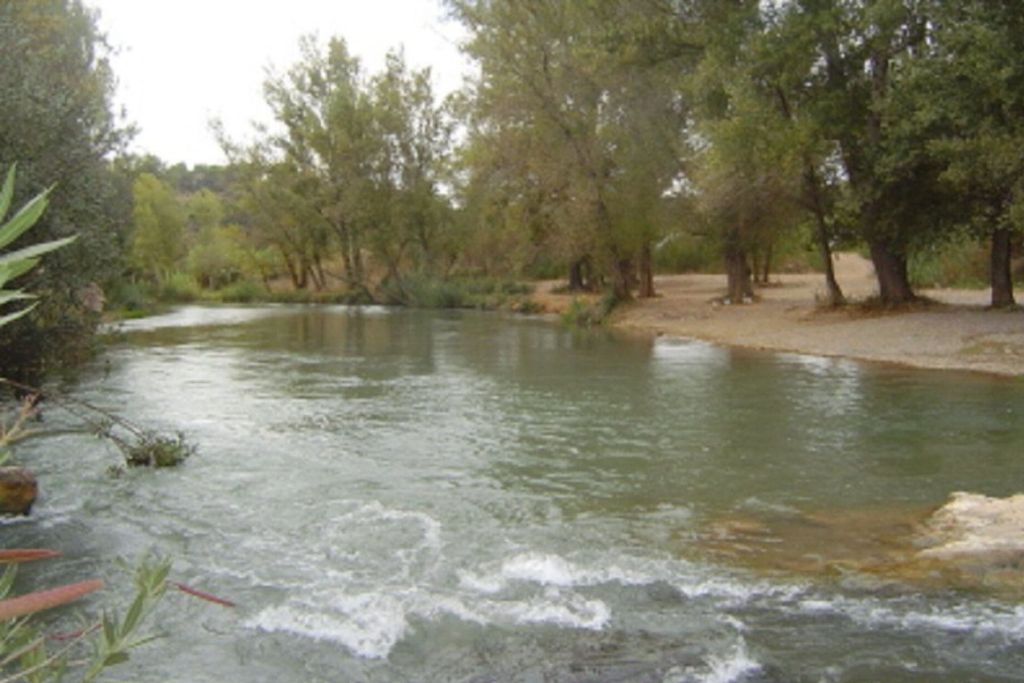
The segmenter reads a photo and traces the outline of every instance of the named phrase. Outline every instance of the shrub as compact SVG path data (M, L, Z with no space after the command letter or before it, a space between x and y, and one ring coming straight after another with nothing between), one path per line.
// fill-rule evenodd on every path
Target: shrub
M133 467L146 466L159 468L179 466L189 457L195 454L196 450L195 445L189 442L181 432L177 433L173 438L150 431L144 431L130 441L115 441L122 450L127 464Z
M721 269L721 258L719 250L713 240L684 233L678 233L669 236L660 241L655 247L653 255L655 269L659 272L669 273L700 272L716 271Z
M912 286L924 288L935 287L953 287L978 288L987 286L989 271L989 252L986 246L972 239L965 238L931 246L917 252L911 257L908 266Z
M490 278L475 278L441 279L417 274L404 277L400 281L390 280L382 285L381 292L384 302L390 305L401 305L421 308L440 309L467 308L492 310L506 307L516 309L524 305L521 298L533 292L533 286L515 281Z
M152 290L148 285L128 280L117 280L106 288L107 306L116 310L130 313L137 312L148 312L153 309L155 301Z
M588 327L602 324L611 313L619 302L613 292L607 292L597 302L589 303L577 297L573 298L567 311L562 314L562 319L565 324L576 327Z
M258 283L250 280L240 280L217 291L212 295L215 299L226 302L241 303L249 303L264 300L268 297L268 293L264 287Z
M195 279L188 273L179 271L172 274L160 284L157 293L157 297L160 301L168 303L189 303L199 300L202 295L202 291Z

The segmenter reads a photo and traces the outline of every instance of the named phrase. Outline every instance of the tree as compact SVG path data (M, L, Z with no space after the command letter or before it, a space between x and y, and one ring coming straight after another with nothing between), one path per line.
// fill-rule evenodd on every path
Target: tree
M185 212L171 189L156 177L148 173L142 173L133 184L134 206L133 214L134 220L131 255L133 265L139 273L159 284L166 281L176 269L185 252L184 238Z
M376 191L387 214L376 222L376 229L369 231L369 243L373 252L386 262L391 278L398 278L398 268L407 252L415 251L414 259L423 270L432 271L439 262L440 233L445 226L446 203L440 195L438 185L450 146L451 125L441 108L436 104L431 85L429 70L410 72L401 53L388 54L384 71L373 79L370 85L375 137L383 142L376 164Z
M659 217L658 207L679 166L679 155L673 154L682 126L678 94L663 77L670 61L648 53L644 39L653 22L647 2L565 3L542 0L523 2L486 2L451 0L452 11L472 32L466 50L480 64L480 76L474 86L470 144L476 147L498 146L502 151L488 161L502 160L503 169L479 169L488 175L498 171L513 182L502 182L505 200L528 211L523 229L545 229L543 239L555 247L569 267L571 286L581 286L584 265L592 266L598 279L609 278L615 299L630 299L637 261L645 265L642 294L653 294L649 256Z
M44 295L36 310L0 331L0 374L34 381L47 368L81 355L99 317L87 307L83 292L118 272L130 214L129 191L110 170L109 156L122 148L130 131L119 125L111 104L114 81L106 58L107 50L92 13L76 0L28 0L0 3L0 147L0 167L20 160L15 196L33 197L52 185L49 208L31 233L19 240L17 247L79 234L78 241L53 256L27 276L30 288Z
M907 259L914 246L933 238L932 230L942 225L941 193L936 189L937 170L918 142L901 136L892 105L903 84L906 67L920 56L928 22L922 3L899 0L865 0L854 2L831 0L799 0L786 6L781 20L813 48L819 59L807 65L805 77L814 83L814 118L820 134L835 142L846 181L842 207L858 236L867 243L878 281L880 299L887 304L902 304L915 298L907 274Z
M931 4L928 49L907 73L907 86L898 105L904 129L927 131L926 150L941 167L939 181L949 195L956 196L958 206L947 218L991 243L990 274L992 307L1003 307L1015 304L1011 268L1011 246L1014 238L1024 233L1024 160L1018 151L1024 146L1024 18L1017 3L1005 1L948 3L935 1Z
M410 71L399 53L390 54L383 72L368 79L342 39L331 39L323 50L311 37L302 40L302 58L284 74L270 77L265 85L266 98L281 129L244 149L226 142L226 149L244 171L245 196L253 221L261 225L265 241L276 246L298 288L310 281L318 288L324 287L324 262L334 248L341 254L344 281L352 291L369 294L367 255L386 268L388 280L400 281L402 269L410 259L416 267L431 269L439 259L438 238L450 215L438 187L449 144L450 126L431 92L429 71Z

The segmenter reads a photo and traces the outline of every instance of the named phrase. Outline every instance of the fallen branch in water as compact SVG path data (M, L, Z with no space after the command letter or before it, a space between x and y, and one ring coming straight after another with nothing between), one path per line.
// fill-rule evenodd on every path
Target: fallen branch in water
M171 581L170 584L182 592L197 598L226 607L231 608L236 607L236 603L216 596L212 594L196 589L183 583Z
M35 407L39 401L45 400L61 408L80 420L96 435L109 440L123 453L127 466L169 467L179 465L196 452L196 447L186 439L185 435L179 432L174 436L166 436L140 426L101 407L80 399L73 399L12 380L0 377L0 384L9 386L19 391L28 392L32 400L26 402L32 409L32 414L25 414L26 408L22 409L23 416L18 426L29 416L35 414ZM23 430L19 434L20 439L31 434Z

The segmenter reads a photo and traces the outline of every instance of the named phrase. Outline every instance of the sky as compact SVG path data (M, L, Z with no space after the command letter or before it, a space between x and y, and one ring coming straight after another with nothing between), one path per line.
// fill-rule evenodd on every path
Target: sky
M208 125L212 117L221 119L231 139L244 139L251 134L253 121L270 122L270 112L263 101L262 86L268 67L282 73L299 58L299 37L313 32L323 40L340 35L370 73L381 69L387 50L403 46L409 67L432 67L436 92L442 95L457 89L469 68L457 47L464 34L460 26L445 18L440 0L87 0L87 4L99 11L99 26L116 52L111 61L119 84L115 102L126 107L128 120L140 128L130 151L155 154L167 163L225 163L225 159Z

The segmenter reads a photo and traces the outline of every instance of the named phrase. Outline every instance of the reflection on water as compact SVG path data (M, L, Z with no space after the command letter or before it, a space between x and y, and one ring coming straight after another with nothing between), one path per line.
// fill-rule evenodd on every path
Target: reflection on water
M743 516L754 520L816 511L935 506L959 488L1000 496L1021 489L1024 393L1016 383L980 377L906 371L803 356L744 353L684 341L619 339L604 332L579 333L536 319L394 310L280 307L186 308L169 316L132 323L80 391L82 397L155 427L184 430L201 445L201 454L177 472L136 472L112 482L102 472L115 455L93 440L72 435L38 442L19 454L36 465L45 488L34 523L5 527L11 542L61 547L67 560L47 570L57 579L113 571L104 559L154 548L174 556L178 578L239 602L235 613L172 600L163 614L168 641L141 654L131 676L140 680L355 681L683 681L1011 680L1024 666L1024 610L999 598L940 589L924 594L851 582L815 582L788 572L763 573L703 545L714 520ZM820 537L809 532L793 547L807 555Z

